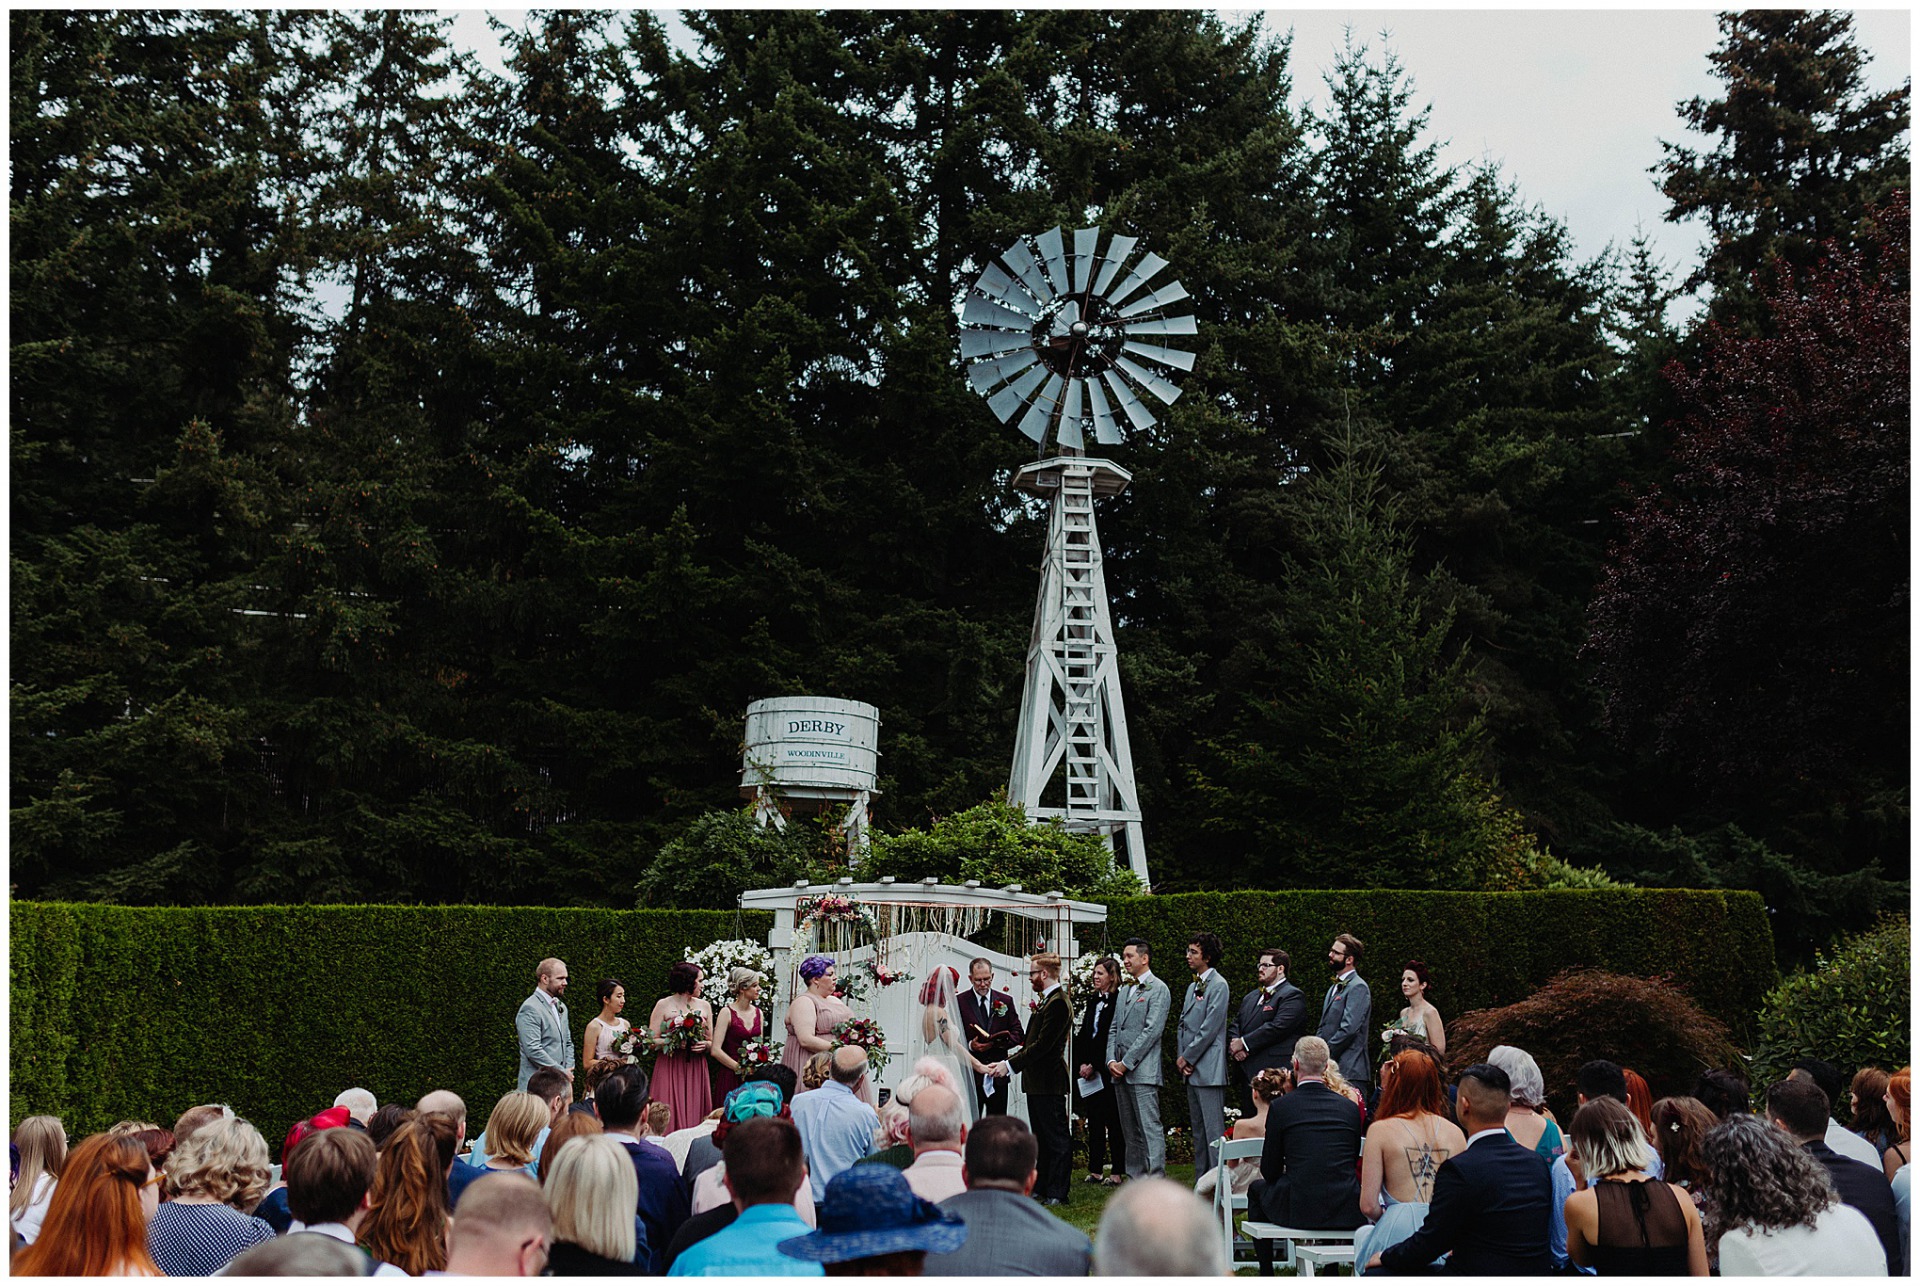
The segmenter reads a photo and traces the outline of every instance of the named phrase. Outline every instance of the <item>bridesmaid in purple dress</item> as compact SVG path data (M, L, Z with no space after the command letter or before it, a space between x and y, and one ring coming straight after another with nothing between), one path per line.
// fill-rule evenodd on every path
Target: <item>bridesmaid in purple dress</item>
M698 995L703 975L697 965L683 961L671 966L668 977L669 994L657 1001L649 1018L649 1028L657 1039L666 1025L690 1012L698 1013L708 1038L694 1044L688 1053L661 1053L655 1061L650 1098L672 1107L671 1131L699 1124L713 1108L707 1054L711 1044L713 1017L709 1003Z
M728 1094L742 1083L739 1059L741 1047L749 1040L762 1037L764 1032L763 1015L757 1004L763 985L762 974L750 969L736 966L728 975L729 1002L716 1013L715 1041L708 1053L715 1065L713 1076L715 1101L723 1102Z

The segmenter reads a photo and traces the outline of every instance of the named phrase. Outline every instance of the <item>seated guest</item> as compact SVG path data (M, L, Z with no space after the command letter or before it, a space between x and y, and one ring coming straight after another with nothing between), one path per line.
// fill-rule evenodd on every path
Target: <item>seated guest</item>
M919 1275L929 1253L948 1253L958 1248L970 1235L963 1221L913 1194L901 1172L887 1166L850 1166L827 1185L820 1211L819 1229L778 1242L779 1252L797 1260L823 1265L826 1275Z
M579 1134L563 1143L551 1160L551 1174L543 1174L545 1194L553 1222L554 1243L549 1254L549 1271L556 1276L593 1275L633 1276L642 1247L637 1229L638 1180L633 1166L620 1143L599 1134Z
M603 1128L598 1118L592 1114L568 1112L549 1130L539 1156L537 1179L544 1187L547 1181L548 1168L561 1146L571 1138L602 1135Z
M1360 1210L1373 1222L1370 1228L1363 1227L1355 1237L1356 1264L1364 1266L1370 1257L1407 1238L1422 1225L1428 1213L1435 1176L1441 1163L1465 1150L1465 1136L1448 1116L1448 1102L1438 1060L1424 1051L1409 1048L1384 1064L1377 1117L1367 1130L1363 1152L1360 1187Z
M495 1172L475 1180L465 1195L447 1230L447 1274L469 1276L540 1276L545 1271L553 1233L550 1211L538 1185L523 1173Z
M1899 1223L1890 1183L1880 1168L1842 1155L1826 1144L1826 1127L1831 1124L1830 1101L1816 1079L1790 1077L1769 1087L1766 1093L1766 1113L1771 1123L1797 1142L1824 1167L1841 1201L1860 1212L1871 1224L1885 1254L1891 1276L1906 1276L1900 1246Z
M1486 1061L1506 1072L1511 1086L1512 1104L1506 1128L1515 1141L1540 1155L1550 1163L1563 1149L1562 1133L1546 1109L1544 1079L1535 1059L1526 1051L1515 1046L1495 1046L1488 1054Z
M1037 1181L1038 1142L1025 1121L1006 1115L989 1115L978 1121L967 1135L962 1173L966 1190L939 1203L942 1210L965 1221L966 1241L952 1252L927 1255L922 1273L929 1276L1086 1276L1091 1261L1092 1245L1084 1234L1056 1218L1030 1196ZM915 1110L931 1095L953 1093L937 1085L916 1095Z
M233 1118L235 1114L231 1107L221 1104L201 1104L187 1109L177 1119L172 1130L176 1150L184 1145L192 1132L213 1121Z
M595 1098L599 1086L609 1076L630 1066L623 1058L610 1056L593 1060L586 1066L584 1094L580 1102L573 1104L570 1111L598 1116Z
M423 1112L396 1130L379 1162L369 1197L369 1209L360 1230L360 1242L375 1259L391 1264L411 1276L447 1269L448 1259L445 1230L449 1214L447 1176L459 1130L453 1118L445 1113Z
M360 1087L353 1087L342 1091L333 1102L333 1106L347 1108L351 1120L358 1122L363 1127L369 1125L372 1116L379 1106L376 1098L372 1092Z
M1696 1081L1692 1096L1722 1121L1735 1114L1748 1113L1751 1109L1751 1090L1744 1076L1734 1071L1719 1069L1708 1069L1700 1074Z
M694 1137L689 1143L681 1167L682 1177L691 1185L700 1174L721 1161L720 1122L724 1115L725 1099L731 1096L731 1090L705 1127L704 1134ZM796 1072L783 1064L761 1067L743 1081L742 1085L758 1082L771 1083L780 1090L779 1103L791 1105L798 1085ZM807 1198L809 1207L805 1214L811 1216L811 1194Z
M269 1187L269 1154L266 1142L250 1122L238 1118L216 1122L196 1131L174 1158L166 1179L171 1198L148 1220L148 1247L161 1271L170 1276L208 1276L241 1252L276 1235L268 1223L245 1212L257 1206Z
M1662 1164L1664 1178L1687 1192L1699 1215L1703 1229L1710 1230L1717 1226L1717 1210L1713 1203L1708 1173L1701 1152L1701 1145L1707 1132L1718 1124L1718 1119L1696 1099L1689 1097L1668 1097L1655 1102L1652 1110L1657 1148ZM1709 1272L1717 1276L1717 1242L1709 1231L1707 1249Z
M1105 1206L1092 1252L1092 1275L1107 1277L1220 1277L1228 1274L1218 1222L1206 1203L1186 1187L1158 1177L1131 1181Z
M690 1213L689 1194L670 1155L664 1149L641 1141L636 1133L648 1099L649 1080L645 1071L636 1065L617 1072L603 1081L595 1099L605 1135L621 1143L634 1167L638 1181L637 1212L643 1223L647 1248L642 1275L660 1276L665 1272L664 1252Z
M1719 1255L1723 1276L1886 1276L1886 1254L1866 1217L1840 1201L1823 1166L1780 1130L1754 1116L1742 1113L1732 1115L1708 1133L1702 1149L1719 1211Z
M9 1270L15 1276L156 1276L160 1273L148 1250L147 1224L158 1205L158 1177L143 1146L130 1138L101 1134L86 1139L70 1153L36 1241L14 1253Z
M790 1113L783 1104L778 1085L770 1082L747 1081L729 1095L722 1107L722 1119L713 1136L723 1148L733 1128L749 1120L773 1117L791 1120ZM696 1178L692 1198L692 1208L695 1216L716 1210L732 1210L735 1206L725 1186L724 1158ZM810 1188L793 1199L802 1218L810 1227L814 1226L815 1211ZM709 1235L717 1227L706 1227Z
M961 1100L955 1092L941 1085L931 1084L918 1088L909 1111L908 1136L915 1160L903 1171L912 1190L924 1199L938 1203L968 1190L963 1176L962 1150L967 1134Z
M1852 1080L1848 1097L1848 1107L1851 1117L1848 1127L1849 1131L1861 1137L1873 1150L1877 1166L1885 1153L1897 1140L1897 1132L1885 1102L1889 1078L1885 1069L1869 1066L1858 1069Z
M415 1104L417 1114L435 1113L443 1114L453 1122L456 1128L454 1150L455 1156L447 1176L449 1209L456 1208L466 1187L488 1171L480 1165L472 1164L458 1156L465 1144L468 1119L467 1108L463 1099L451 1090L435 1090L424 1096Z
M1253 1113L1236 1121L1226 1134L1230 1140L1264 1139L1272 1104L1293 1089L1291 1068L1272 1067L1258 1070L1249 1083L1249 1091L1254 1107ZM1248 1158L1230 1163L1232 1191L1237 1195L1245 1195L1260 1172L1258 1159ZM1217 1165L1201 1176L1193 1190L1204 1199L1211 1200L1218 1184L1219 1169Z
M376 1148L367 1134L346 1128L317 1133L303 1142L284 1169L289 1210L302 1230L289 1236L313 1234L355 1247L366 1219L378 1163ZM375 1263L374 1275L406 1275L390 1264ZM370 1261L364 1253L354 1249L363 1270ZM229 1267L228 1276L246 1271Z
M332 1107L296 1123L289 1130L282 1145L281 1158L283 1173L298 1144L316 1132L345 1126L351 1117L345 1108ZM267 1222L278 1234L291 1230L292 1217L288 1209L286 1188L282 1185L271 1189L251 1213ZM224 1109L225 1117L217 1115L209 1120L233 1119L230 1109ZM191 1132L195 1132L209 1122L195 1124ZM176 1131L176 1149L180 1146L180 1135Z
M383 1151L394 1130L415 1115L414 1109L395 1103L388 1103L378 1108L368 1122L368 1134L378 1152Z
M1558 1271L1568 1267L1567 1230L1564 1216L1565 1202L1580 1184L1574 1169L1578 1159L1569 1153L1553 1158L1551 1173L1553 1188L1550 1218L1550 1250ZM1602 1096L1612 1098L1624 1106L1629 1104L1629 1082L1624 1069L1607 1060L1588 1060L1576 1072L1576 1099L1580 1107ZM1656 1151L1650 1172L1655 1179L1664 1177Z
M552 1117L550 1105L532 1092L510 1091L502 1096L491 1113L483 1135L487 1140L486 1159L482 1168L491 1171L519 1171L537 1180L537 1150L542 1135L548 1131Z
M1505 1124L1511 1104L1506 1073L1488 1063L1467 1068L1458 1081L1456 1109L1466 1140L1464 1151L1441 1164L1434 1181L1429 1211L1419 1230L1405 1240L1370 1257L1366 1266L1394 1272L1424 1272L1441 1254L1449 1255L1448 1271L1453 1274L1496 1275L1542 1274L1551 1270L1547 1224L1552 1185L1545 1162L1506 1133Z
M1249 1188L1249 1211L1269 1221L1293 1228L1346 1231L1363 1225L1355 1161L1361 1150L1361 1116L1354 1104L1328 1087L1325 1077L1329 1064L1327 1043L1318 1036L1304 1036L1297 1041L1292 1060L1294 1090L1270 1109L1259 1177ZM1257 1242L1264 1271L1274 1243Z
M1829 1150L1880 1170L1883 1150L1876 1150L1866 1139L1843 1126L1829 1114L1826 1120L1823 1140ZM1839 1070L1831 1063L1820 1059L1806 1058L1795 1062L1786 1079L1807 1081L1817 1086L1827 1098L1829 1105L1839 1105L1845 1087Z
M1898 1140L1885 1151L1883 1158L1883 1172L1891 1179L1909 1163L1910 1129L1910 1102L1911 1068L1906 1067L1890 1076L1884 1102L1892 1119Z
M878 1121L877 1112L863 1100L868 1071L867 1051L859 1046L842 1046L831 1053L830 1078L819 1090L798 1095L791 1106L792 1119L800 1131L815 1203L822 1202L827 1182L867 1155Z
M1683 1188L1646 1176L1653 1157L1640 1123L1628 1108L1605 1096L1583 1105L1572 1121L1572 1138L1588 1185L1567 1198L1564 1211L1570 1260L1583 1268L1592 1268L1601 1276L1707 1276L1708 1266L1704 1237L1697 1210Z
M802 1070L800 1077L801 1093L812 1091L824 1086L830 1077L832 1057L832 1050L822 1050L810 1055Z
M352 1245L328 1236L309 1231L284 1235L251 1248L230 1262L222 1276L249 1278L279 1276L302 1277L356 1277L366 1275L368 1261L366 1256Z
M25 1244L31 1244L37 1237L68 1154L67 1138L62 1122L55 1116L39 1115L25 1118L15 1130L13 1141L19 1150L19 1168L15 1176L10 1205L11 1224Z
M538 1162L553 1124L566 1115L571 1104L572 1084L565 1073L557 1068L544 1068L536 1070L529 1080L526 1093L540 1100L546 1108L546 1116L538 1118L539 1130L528 1151L529 1175L538 1179ZM495 1150L489 1141L493 1126L491 1114L487 1129L471 1142L467 1160L472 1166L484 1169L517 1168L494 1165ZM493 1111L497 1114L510 1097L504 1095Z
M669 1276L818 1276L823 1272L818 1263L796 1259L779 1252L779 1243L812 1231L792 1204L796 1191L805 1186L805 1167L799 1133L790 1120L765 1115L741 1121L730 1127L723 1145L725 1184L736 1216L730 1223L674 1255Z

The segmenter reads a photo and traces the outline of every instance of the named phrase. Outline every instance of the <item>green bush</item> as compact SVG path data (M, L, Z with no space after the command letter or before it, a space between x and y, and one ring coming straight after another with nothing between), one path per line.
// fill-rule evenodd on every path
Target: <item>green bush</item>
M662 909L727 909L737 905L738 895L748 889L785 886L802 877L823 878L822 837L817 826L799 819L780 829L756 823L752 806L743 809L710 812L697 817L682 833L662 847L637 884L639 907Z
M868 881L889 875L906 882L933 876L952 884L974 879L991 888L1019 882L1030 893L1058 891L1083 900L1110 901L1140 892L1140 883L1130 871L1116 865L1112 854L1102 841L1090 835L1070 833L1058 824L1030 822L1022 810L998 798L937 821L929 828L875 838L871 855L860 862L857 878Z
M1812 1056L1832 1063L1848 1076L1862 1066L1876 1065L1891 1071L1911 1064L1911 925L1905 916L1885 916L1868 930L1842 940L1810 968L1788 977L1764 997L1756 1022L1759 1036L1752 1070L1756 1089L1784 1076L1798 1059Z
M684 949L735 936L766 937L772 919L763 913L575 910L532 908L345 906L149 908L16 902L11 905L11 1123L40 1111L59 1115L75 1138L127 1117L169 1121L186 1106L208 1101L232 1103L277 1141L294 1121L330 1104L340 1089L361 1084L382 1100L410 1102L433 1087L457 1090L480 1121L517 1077L514 1011L531 990L538 960L556 954L570 965L568 1000L576 1041L598 1008L593 995L599 977L618 976L629 987L629 1014L641 1021Z

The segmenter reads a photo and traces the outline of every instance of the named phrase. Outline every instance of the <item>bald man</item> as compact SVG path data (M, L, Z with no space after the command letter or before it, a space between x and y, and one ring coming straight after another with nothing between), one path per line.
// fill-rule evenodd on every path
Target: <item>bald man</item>
M567 965L559 959L549 958L541 961L537 969L535 990L520 1006L515 1020L520 1059L517 1089L524 1091L535 1071L549 1067L562 1071L572 1082L575 1051L568 1010L561 998L568 983Z
M514 1172L496 1172L477 1180L448 1225L448 1276L540 1276L545 1271L552 1239L552 1219L540 1187L525 1175Z

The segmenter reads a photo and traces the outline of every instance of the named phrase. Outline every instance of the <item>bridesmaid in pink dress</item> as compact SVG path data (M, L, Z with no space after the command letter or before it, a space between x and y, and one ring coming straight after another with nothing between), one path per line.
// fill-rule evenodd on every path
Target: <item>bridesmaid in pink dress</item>
M728 984L730 1003L719 1010L716 1016L716 1041L707 1053L716 1065L713 1076L715 1102L720 1102L742 1083L739 1059L741 1047L749 1040L761 1037L764 1029L763 1015L757 1004L764 980L758 971L737 967L729 973Z
M832 1028L853 1017L851 1009L834 994L836 980L835 963L829 956L813 955L802 961L799 972L805 987L791 1002L786 1013L786 1035L782 1061L799 1076L812 1054L830 1049Z
M669 1130L680 1130L700 1123L713 1108L707 1056L713 1024L711 1006L698 994L702 979L701 970L689 961L672 965L668 977L669 994L657 1001L649 1018L649 1028L657 1038L667 1024L691 1011L699 1014L709 1038L696 1043L688 1053L660 1054L655 1062L650 1095L654 1101L666 1103L673 1109Z

